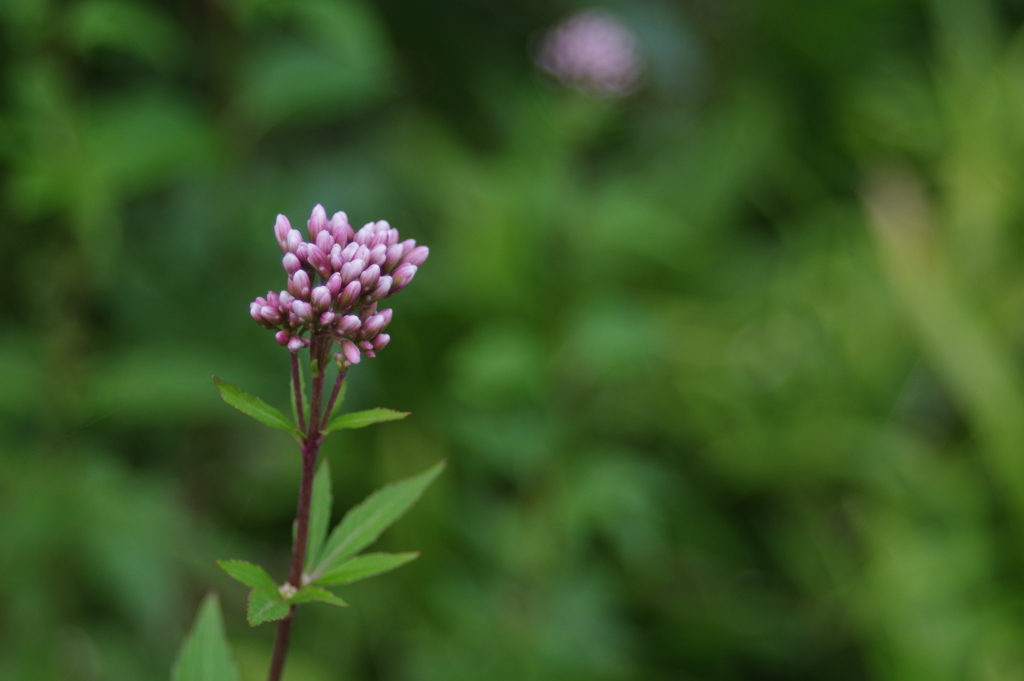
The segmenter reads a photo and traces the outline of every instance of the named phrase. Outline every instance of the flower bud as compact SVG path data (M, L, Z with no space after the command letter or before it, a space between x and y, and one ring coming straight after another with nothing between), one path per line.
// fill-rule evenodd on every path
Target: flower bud
M372 316L377 314L377 302L373 302L361 309L360 314L359 312L360 319L364 322Z
M286 250L289 252L295 253L300 245L304 242L299 231L294 229L290 229L287 234L286 241Z
M290 275L294 273L301 268L301 263L295 253L287 252L282 259L282 264L286 272Z
M326 311L331 305L333 297L326 286L321 285L314 288L311 293L311 300L312 306L320 312Z
M368 223L355 233L354 241L360 245L366 244L373 235L374 231L373 229L374 223Z
M329 310L322 313L319 318L319 323L323 326L330 326L334 321L336 317L335 313Z
M380 268L377 264L372 264L363 271L359 277L360 284L363 290L371 290L375 287L380 275Z
M308 260L308 248L311 245L305 242L301 242L295 250L295 254L304 265Z
M308 303L300 300L295 300L292 305L292 312L295 314L299 321L305 324L312 324L314 319L314 314L312 306Z
M346 213L339 211L334 214L329 222L328 229L335 241L344 247L350 241L354 235L351 227L350 227Z
M355 258L355 255L361 245L353 241L343 248L341 254L343 262L349 262Z
M340 273L334 272L329 278L326 284L332 298L336 298L339 294L343 285Z
M385 262L386 257L387 247L385 244L381 243L373 247L370 251L367 262L380 266Z
M308 260L311 266L325 279L329 277L331 273L331 264L326 254L322 249L315 245L308 246Z
M250 305L250 314L253 319L258 322L262 324L264 322L263 318L261 314L261 310L262 306L257 302L251 302Z
M279 294L278 301L278 306L285 308L290 309L291 305L294 300L293 296L287 291L283 291Z
M417 246L408 253L402 260L403 264L410 264L417 267L421 265L427 258L429 254L429 248L426 246Z
M387 247L384 264L381 266L383 271L387 273L392 271L395 266L399 263L405 251L401 244L395 244Z
M342 311L351 307L359 297L362 291L361 285L358 280L354 280L344 287L337 301L336 309Z
M380 277L376 287L370 296L370 299L376 301L381 299L389 295L393 286L393 276L385 275Z
M384 317L384 325L382 329L387 327L390 323L392 319L393 315L393 310L389 308L382 311L379 314Z
M300 269L289 278L294 281L296 285L299 289L303 298L308 297L311 287L311 282L310 277L306 270Z
M274 229L275 237L282 251L286 253L289 249L288 246L288 235L291 230L291 226L286 216L279 214L276 219Z
M385 322L384 316L380 314L377 314L372 316L364 322L359 336L364 339L368 339L373 337L384 328Z
M307 226L310 240L315 241L320 233L327 229L328 223L326 213L322 205L317 204L312 211L310 219L307 222Z
M401 242L400 244L403 248L405 252L409 252L416 247L416 239L409 239Z
M280 345L284 346L288 344L291 337L288 332L281 330L283 331L278 331L275 335L275 339Z
M385 333L380 333L374 337L372 343L375 351L379 351L383 349L390 341L390 336Z
M395 270L392 276L393 280L392 293L399 291L410 283L418 270L417 266L407 263L403 263Z
M336 323L335 327L338 334L344 336L351 336L357 332L358 332L362 325L362 322L357 315L346 315L339 318Z
M318 235L315 242L318 247L323 251L325 255L329 254L335 245L335 241L331 235L326 230L321 232Z
M342 249L340 245L336 243L332 249L329 258L333 270L337 271L341 269L345 262L342 258Z
M358 364L361 358L361 354L359 348L349 340L343 339L340 343L343 353L347 361L351 364Z
M304 339L297 336L293 336L287 343L288 350L292 352L297 352L303 348L306 344Z
M359 245L352 259L353 261L357 259L363 260L364 262L368 262L369 258L369 248L364 245Z
M275 307L263 306L260 311L262 318L274 325L278 324L283 320L280 311Z
M311 284L308 274L304 270L300 269L293 274L289 279L288 284L288 292L297 298L305 299L309 296Z
M365 262L360 259L356 259L345 264L340 272L343 283L347 284L357 278L363 271L365 267Z

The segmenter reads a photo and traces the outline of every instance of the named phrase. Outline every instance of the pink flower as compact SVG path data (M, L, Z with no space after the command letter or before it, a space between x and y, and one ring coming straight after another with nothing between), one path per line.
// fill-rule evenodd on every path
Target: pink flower
M577 13L564 20L547 34L536 60L538 66L566 85L596 97L622 97L635 91L639 84L643 69L643 61L634 33L613 15L602 10L589 9Z

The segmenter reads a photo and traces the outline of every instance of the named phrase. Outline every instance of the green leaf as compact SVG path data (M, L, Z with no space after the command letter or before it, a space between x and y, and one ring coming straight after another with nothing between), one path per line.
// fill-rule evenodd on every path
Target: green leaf
M237 99L246 119L260 131L301 118L331 116L378 101L386 94L390 74L388 55L378 27L359 2L306 2L293 4L319 8L313 12L316 32L324 38L333 33L332 39L312 44L295 41L277 41L246 52L239 70ZM344 20L333 20L335 13L345 15ZM268 3L275 5L289 5L293 3Z
M360 504L350 510L329 537L316 568L310 574L311 581L315 581L329 570L341 564L377 539L383 531L400 518L419 498L423 492L444 469L446 462L441 461L423 473L388 485L375 492Z
M240 411L269 426L292 433L296 432L295 426L288 421L286 417L277 410L267 404L259 398L245 393L232 384L225 382L214 376L214 381L221 396L227 403Z
M349 584L387 572L407 563L419 557L419 551L393 554L387 553L371 553L357 556L326 572L316 580L317 584L325 585L342 584Z
M277 585L264 569L254 564L240 560L217 560L216 564L234 579L252 588L273 591L277 589Z
M247 616L249 624L254 627L268 621L280 620L288 614L291 604L282 599L276 588L272 590L254 589L249 593Z
M292 598L292 602L297 603L301 603L313 601L325 602L340 607L350 607L347 603L337 596L324 588L316 586L307 586L302 589Z
M203 601L192 629L185 639L171 672L171 681L237 681L238 675L225 634L219 603L216 594L211 592Z
M328 433L335 430L362 428L377 423L402 419L412 412L403 412L382 408L376 408L368 410L340 415L331 420L324 432Z
M172 23L153 10L143 5L117 0L93 0L89 2L76 3L66 16L71 42L81 50L88 51L105 48L138 58L157 68L168 66L174 61L180 44L180 38Z
M314 479L312 494L310 520L305 567L307 572L313 565L316 565L322 548L326 539L330 524L333 499L332 495L330 471L328 461L324 458Z

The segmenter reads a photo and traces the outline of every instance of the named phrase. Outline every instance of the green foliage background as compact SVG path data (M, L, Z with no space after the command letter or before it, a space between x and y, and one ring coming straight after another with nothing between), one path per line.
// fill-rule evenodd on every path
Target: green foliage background
M217 588L244 679L263 678L274 630L244 625L245 591L215 567L214 558L247 558L283 579L300 467L294 442L219 403L211 373L287 408L287 356L247 314L250 299L285 282L271 228L278 211L301 224L315 202L348 213L355 225L382 218L433 249L413 286L394 300L393 344L352 373L347 408L384 406L414 412L406 421L335 435L328 442L338 507L351 506L376 487L447 458L451 466L414 512L383 538L382 550L423 549L422 558L388 576L340 590L352 609L306 606L298 617L287 678L408 681L1024 679L1024 199L1024 2L971 0L632 0L606 4L637 32L649 56L644 89L625 100L597 101L558 87L535 71L529 55L542 31L578 6L525 0L2 0L0 14L0 679L162 680L206 590Z

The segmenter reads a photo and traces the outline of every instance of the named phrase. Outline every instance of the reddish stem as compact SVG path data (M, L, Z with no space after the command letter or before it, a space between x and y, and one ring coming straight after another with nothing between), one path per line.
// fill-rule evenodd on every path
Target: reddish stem
M296 608L293 604L289 610L288 614L279 623L276 633L273 655L268 675L268 681L278 681L282 675L284 664L288 650L290 641L291 628Z
M297 589L302 588L302 576L307 547L313 482L322 435L319 425L324 381L323 360L323 345L325 341L329 344L332 339L313 336L310 348L311 360L315 360L312 384L312 400L308 430L302 440L302 469L296 523L296 534L288 582ZM267 681L279 681L282 673L289 646L291 629L296 608L292 605L287 616L279 622L271 664ZM301 391L297 389L300 423L302 428ZM298 371L297 361L292 361L293 381Z

